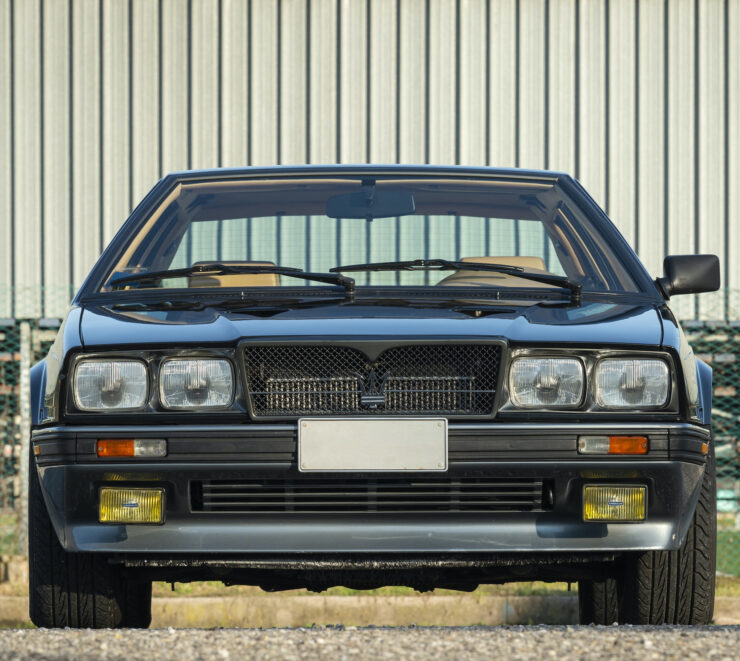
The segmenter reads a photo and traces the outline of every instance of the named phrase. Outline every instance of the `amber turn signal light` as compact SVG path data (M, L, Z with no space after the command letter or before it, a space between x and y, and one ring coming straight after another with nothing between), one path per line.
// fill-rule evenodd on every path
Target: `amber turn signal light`
M134 439L102 439L97 441L97 455L100 457L134 457Z
M647 454L648 448L648 441L647 437L641 436L609 436L609 454L631 454L635 455L642 454Z
M580 436L578 439L578 452L582 454L597 454L634 455L647 454L648 450L648 441L647 437L641 436Z
M167 442L163 439L99 439L97 442L97 456L108 458L147 457L164 457L167 453Z

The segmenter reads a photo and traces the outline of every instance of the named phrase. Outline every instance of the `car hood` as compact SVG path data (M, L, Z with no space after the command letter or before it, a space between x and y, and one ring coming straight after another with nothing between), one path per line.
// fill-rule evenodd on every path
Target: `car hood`
M208 345L232 345L244 339L265 340L284 338L348 339L389 337L410 338L503 338L512 342L537 343L659 346L662 341L662 325L655 307L651 304L595 301L585 301L582 306L562 307L541 305L503 308L501 312L474 317L468 312L445 309L382 304L327 305L317 307L261 312L260 316L208 308L195 311L117 311L105 306L86 306L80 324L82 343L86 349L117 347Z

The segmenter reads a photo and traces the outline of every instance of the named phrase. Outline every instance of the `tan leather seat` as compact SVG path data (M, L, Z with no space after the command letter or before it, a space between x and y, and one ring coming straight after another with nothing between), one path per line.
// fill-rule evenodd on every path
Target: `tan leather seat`
M536 256L484 256L482 257L463 257L460 261L465 262L469 262L491 264L498 264L508 266L521 267L528 270L538 270L545 271L546 267L543 258Z
M194 275L189 277L189 287L195 288L200 287L271 287L280 285L279 279L279 275L274 273L257 273L253 274L236 274L216 275L202 274ZM250 262L242 261L223 261L219 262L226 265L241 266L275 266L275 262L265 261L254 261ZM194 266L201 264L205 264L210 262L197 262Z
M444 286L484 286L489 285L547 287L548 285L528 280L519 279L512 275L469 269L457 271L440 281L437 285ZM464 257L459 261L477 263L494 264L524 268L529 271L536 271L547 272L544 261L541 257L533 256L483 256L479 257Z

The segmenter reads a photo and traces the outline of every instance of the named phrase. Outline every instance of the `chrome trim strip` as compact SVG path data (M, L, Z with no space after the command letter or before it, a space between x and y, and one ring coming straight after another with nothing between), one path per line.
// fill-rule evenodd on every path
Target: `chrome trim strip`
M492 422L470 423L456 423L450 422L448 428L451 433L458 430L495 431L565 431L578 432L582 430L622 430L654 432L676 430L693 431L709 437L711 431L693 423L612 423L498 423ZM219 431L252 433L271 432L297 432L297 423L290 424L254 424L232 425L165 425L67 426L58 426L32 430L33 437L66 432L123 433L156 432L164 434L191 432L200 432Z
M67 426L57 426L32 430L33 437L49 434L68 432L120 433L159 432L166 434L172 433L193 432L225 431L230 432L238 431L245 432L295 432L297 428L296 424L273 425L269 424L246 424L242 425L126 425L104 426L89 425Z
M674 423L670 422L660 423L642 423L638 422L622 423L594 423L580 422L578 423L507 423L503 424L491 423L470 423L450 424L450 429L493 430L497 429L526 430L540 430L577 431L585 429L622 430L649 431L690 430L709 436L711 431L692 423Z

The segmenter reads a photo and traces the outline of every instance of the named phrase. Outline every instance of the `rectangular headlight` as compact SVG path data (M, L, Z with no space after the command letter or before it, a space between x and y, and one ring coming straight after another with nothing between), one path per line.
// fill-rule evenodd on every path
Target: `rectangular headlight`
M512 404L521 408L573 408L580 405L583 398L585 377L583 363L575 358L558 358L531 356L518 358L512 361L509 374L509 390Z
M604 408L620 409L661 408L667 403L670 389L670 371L665 361L658 359L615 359L610 358L599 361L595 370L595 393L597 405Z
M160 399L162 406L169 409L197 409L227 407L232 403L234 392L234 380L232 367L230 361L222 359L172 359L164 362L161 367L159 377Z
M119 410L141 409L146 403L148 391L148 381L146 367L143 362L134 360L81 360L75 367L73 386L74 401L78 409L85 411Z

